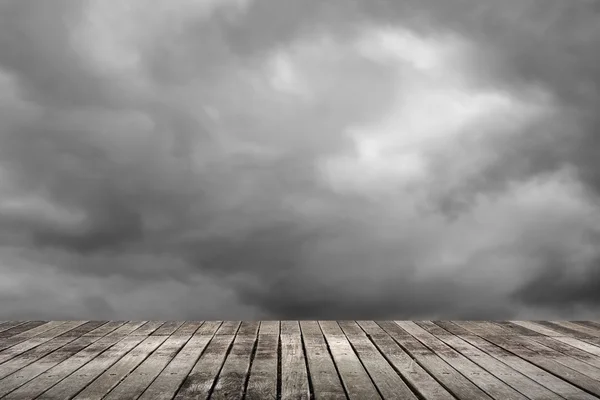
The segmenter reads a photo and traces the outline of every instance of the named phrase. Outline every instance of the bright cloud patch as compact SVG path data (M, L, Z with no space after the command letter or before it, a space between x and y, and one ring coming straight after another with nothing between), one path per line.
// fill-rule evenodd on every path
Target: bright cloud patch
M394 182L401 185L422 181L429 178L429 162L440 153L460 151L458 143L467 143L479 137L497 135L506 135L512 132L522 132L527 125L546 115L548 100L539 94L530 98L521 98L521 94L514 94L476 87L469 82L468 71L461 70L461 54L468 44L452 39L435 41L422 39L403 31L395 32L386 30L367 33L358 43L358 50L377 61L393 62L396 72L394 85L396 94L394 100L380 117L369 125L348 127L347 132L354 140L356 151L354 155L346 154L325 159L322 166L326 177L338 190L362 191L367 187L371 189ZM456 165L464 164L467 160L453 159ZM482 159L476 154L471 154L472 160ZM469 163L470 168L483 167L474 163Z

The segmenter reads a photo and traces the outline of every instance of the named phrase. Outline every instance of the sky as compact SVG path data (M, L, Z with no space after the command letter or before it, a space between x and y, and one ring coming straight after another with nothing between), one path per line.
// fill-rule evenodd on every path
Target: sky
M600 52L600 0L239 0L52 0L1 0L0 5L0 319L598 319L600 307Z

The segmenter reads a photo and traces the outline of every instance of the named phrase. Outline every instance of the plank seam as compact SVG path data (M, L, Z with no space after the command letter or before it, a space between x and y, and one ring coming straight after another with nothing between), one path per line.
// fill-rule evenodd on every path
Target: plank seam
M225 356L217 373L214 378L210 388L208 392L207 399L210 399L215 389L222 371L225 364L229 356L234 344L240 329L243 323L240 323L237 328L235 332L234 336L227 348Z
M190 370L191 372L198 361L207 350L208 347L210 343L214 338L216 334L216 333L223 323L222 320L219 325L214 331L211 337L211 338L206 344L198 357L195 361ZM173 398L175 398L183 386L186 380L187 380L187 375L186 377L182 379L175 391L173 395ZM151 385L150 383L148 386L140 396L141 398ZM175 357L173 357L173 359L169 362L165 368L172 362ZM202 325L207 322L208 321L204 321ZM199 330L200 326L199 328L195 331Z
M259 321L259 325L256 332L253 345L252 351L250 356L250 360L244 382L243 389L242 400L246 400L246 395L249 382L252 371L252 368L258 345L258 341L260 329L260 325L263 323Z
M279 328L278 333L277 357L277 373L276 394L276 399L281 400L282 394L282 354L281 331L281 321L278 327Z
M528 363L532 364L550 374L561 380L566 382L571 385L591 395L591 396L598 397L596 394L574 382L566 379L558 374L555 373L543 366L532 362L523 357L507 348L503 346L499 346L493 342L467 328L464 328L473 333L474 336L477 336L491 344L497 346ZM578 373L580 373L561 363L556 361L556 362L564 367Z
M349 344L352 350L356 356L362 367L369 378L374 388L375 388L381 399L385 399L384 395L383 394L375 382L371 374L368 370L363 361L359 355L354 345L342 327L340 326L338 321L335 321L337 325Z
M336 371L341 384L345 395L347 399L351 399L350 398L348 390L346 383L342 377L337 364L330 347L329 342L322 329L319 322L317 320L317 326L319 327L329 355L332 361L334 367Z
M129 335L124 335L124 336L89 360L72 372L53 384L37 396L35 397L37 398L43 395L72 375L76 373L94 360L112 348L125 339ZM115 327L115 329L107 333L103 336L99 337L99 340L93 343L97 342L101 339L107 337L120 327ZM119 357L115 363L123 357L128 352ZM69 360L69 359L62 362ZM62 363L57 365L63 364Z
M148 384L146 387L134 400L136 400L143 395L143 394L152 384L160 375L162 372L168 365L183 349L192 338L193 334L188 337L188 338L173 355L170 361L166 363L160 371L156 375ZM158 351L163 344L173 336L173 333L164 341L141 362L133 369L116 385L103 396L104 399L119 386L119 384L136 371L143 363L147 359L153 354ZM197 331L204 323L204 322L195 330Z
M310 372L309 364L308 359L308 355L305 341L303 331L301 328L299 321L298 323L298 327L300 331L300 336L302 347L305 364L306 369L307 373L307 377L309 389L309 395L311 400L315 398L315 394L312 379Z
M415 394L419 400L427 400L423 394L409 381L406 378L400 371L396 368L388 357L378 345L370 334L365 331L360 324L358 324L360 328L364 331L366 336L371 342L392 368L402 380L411 390ZM409 353L407 353L411 358L412 362L416 362Z

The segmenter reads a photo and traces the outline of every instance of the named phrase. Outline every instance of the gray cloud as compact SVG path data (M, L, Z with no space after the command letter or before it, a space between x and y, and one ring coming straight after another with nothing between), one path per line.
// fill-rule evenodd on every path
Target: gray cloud
M233 0L156 2L154 9L135 0L121 6L99 1L62 1L52 3L5 1L0 6L0 268L4 278L2 318L254 318L509 318L537 311L538 315L585 315L598 306L597 281L600 176L597 153L600 64L594 51L600 43L597 1L358 1L351 7L340 1Z

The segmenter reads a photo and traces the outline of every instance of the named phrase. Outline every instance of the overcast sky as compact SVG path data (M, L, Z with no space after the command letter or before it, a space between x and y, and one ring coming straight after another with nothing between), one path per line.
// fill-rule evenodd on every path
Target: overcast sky
M0 5L0 319L252 319L256 318L537 319L587 319L600 313L600 51L600 0L53 0L1 0Z

